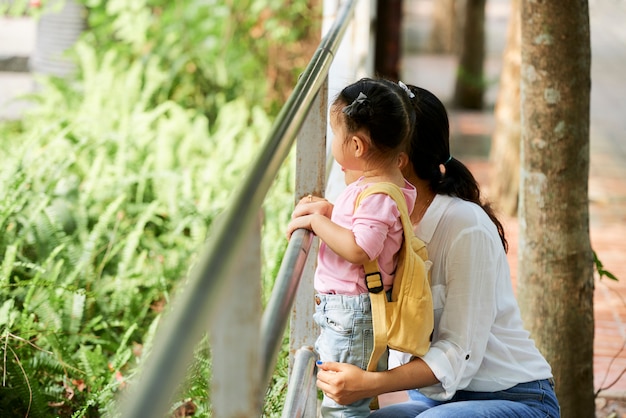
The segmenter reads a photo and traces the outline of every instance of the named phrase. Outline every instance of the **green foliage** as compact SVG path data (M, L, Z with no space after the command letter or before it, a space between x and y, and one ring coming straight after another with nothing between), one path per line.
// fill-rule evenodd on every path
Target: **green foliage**
M116 416L114 399L127 386L149 350L164 306L186 276L216 216L221 212L269 131L272 119L309 57L301 48L318 30L308 1L259 0L230 1L82 0L88 11L89 28L71 52L79 71L77 80L39 79L40 91L32 96L33 106L21 121L0 123L0 195L0 354L4 360L0 365L0 416L73 417ZM263 244L263 283L266 300L285 248L284 230L293 204L293 158L289 159L274 183L264 207ZM178 416L211 416L207 399L211 362L206 340L198 346L172 413ZM280 407L286 384L287 359L283 351L264 413L272 417ZM39 11L29 10L23 0L0 12L13 15L45 13L46 0Z
M275 93L293 88L296 77L310 57L302 57L301 41L319 32L315 17L320 12L312 8L306 0L290 1L287 8L283 0L245 0L241 1L201 0L170 1L164 0L138 0L130 2L123 0L81 0L89 10L88 18L91 29L84 38L97 51L117 51L120 61L156 60L166 75L151 98L157 103L171 99L186 108L198 109L213 120L222 105L244 96L249 102L263 104L265 110L277 111L281 103L276 101L286 97ZM279 86L274 84L278 66L286 60L289 66L280 74L288 79ZM276 57L271 53L276 50L289 51L295 49L289 56ZM295 57L299 58L299 65L292 65Z
M0 15L4 15L12 17L17 16L21 16L28 13L28 6L29 0L14 0L12 1L6 1L0 2Z
M182 384L179 392L181 393L180 400L171 407L171 412L177 416L211 417L211 409L210 396L211 358L208 337L205 337L198 345L194 353L193 359L186 374L187 378Z
M268 388L266 395L266 399L267 401L264 406L263 416L268 418L281 417L284 401L287 394L288 385L289 349L289 342L287 334L283 340L283 345L282 349L278 354L276 369Z
M615 281L619 281L619 279L612 273L604 268L604 266L600 259L597 257L597 253L593 250L593 257L595 270L596 270L601 280L604 276L610 279Z

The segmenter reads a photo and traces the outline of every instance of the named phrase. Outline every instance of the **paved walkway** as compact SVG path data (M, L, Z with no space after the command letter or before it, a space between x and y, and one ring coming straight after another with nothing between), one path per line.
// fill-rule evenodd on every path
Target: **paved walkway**
M608 388L601 393L608 399L626 399L626 245L626 117L626 79L623 75L626 61L626 0L596 0L590 2L590 17L592 40L591 148L591 161L589 187L590 195L590 221L592 246L606 269L621 279L618 283L607 279L597 280L594 297L595 329L594 356L594 382L596 389ZM430 0L408 0L405 18L406 31L403 81L424 86L438 95L444 102L450 100L454 83L455 58L445 56L437 56L420 53L428 32L427 20L431 4ZM490 136L494 126L493 116L490 111L482 112L451 112L452 147L454 155L460 155L477 177L489 198L489 167L487 158ZM485 97L488 108L494 105L508 20L509 2L505 0L489 0L487 4L487 37L488 53L485 69L488 79L497 81L491 84ZM514 280L516 280L518 223L516 218L504 219L511 246L509 254Z

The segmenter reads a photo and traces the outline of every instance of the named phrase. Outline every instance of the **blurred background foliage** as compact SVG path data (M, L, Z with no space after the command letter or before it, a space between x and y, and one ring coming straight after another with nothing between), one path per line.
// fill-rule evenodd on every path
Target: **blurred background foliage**
M88 22L90 29L85 38L97 51L115 49L120 60L127 62L156 58L168 74L154 98L157 101L172 100L186 107L201 110L211 118L223 103L242 97L254 104L262 104L266 110L275 113L294 85L297 76L307 63L317 45L320 28L319 22L320 10L315 1L297 0L287 2L280 0L194 0L171 2L156 0L138 0L130 2L123 0L84 0L89 9Z
M148 351L162 310L186 278L215 217L219 215L269 131L273 120L319 42L321 11L317 1L234 0L172 1L81 0L85 7L87 28L69 55L76 64L77 74L70 78L37 76L38 90L29 97L32 104L19 121L0 122L0 194L0 340L2 384L0 388L0 416L71 417L115 416L113 399L125 388ZM263 280L266 299L286 245L284 230L293 205L293 162L291 158L279 173L264 207ZM210 403L207 399L210 353L205 341L200 345L172 410L172 416L210 416ZM278 415L286 381L286 363L283 353L268 398L265 416ZM53 3L15 1L1 12L8 14L30 14L39 19Z

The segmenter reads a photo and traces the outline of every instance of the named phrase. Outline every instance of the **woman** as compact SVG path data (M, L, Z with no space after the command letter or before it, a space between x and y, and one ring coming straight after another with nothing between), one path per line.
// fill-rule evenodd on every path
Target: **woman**
M400 358L401 366L382 372L367 372L357 367L341 363L323 363L318 366L317 385L329 397L342 404L394 391L409 390L411 400L382 408L372 413L372 417L525 417L556 417L560 416L550 367L524 329L512 287L506 254L507 244L502 226L489 206L481 202L478 184L465 165L451 156L449 148L449 124L445 107L431 92L410 85L417 114L415 130L404 172L405 177L417 188L418 196L411 216L417 236L426 242L430 258L433 263L431 280L435 311L435 329L430 350L422 358ZM311 210L322 210L323 202L313 202Z

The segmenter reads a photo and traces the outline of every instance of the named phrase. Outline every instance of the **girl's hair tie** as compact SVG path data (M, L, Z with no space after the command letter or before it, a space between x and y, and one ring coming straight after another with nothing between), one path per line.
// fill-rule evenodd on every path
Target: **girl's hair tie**
M351 117L354 116L358 109L363 105L367 103L368 99L368 97L362 92L360 92L357 98L349 105L345 106L342 110L343 113Z

